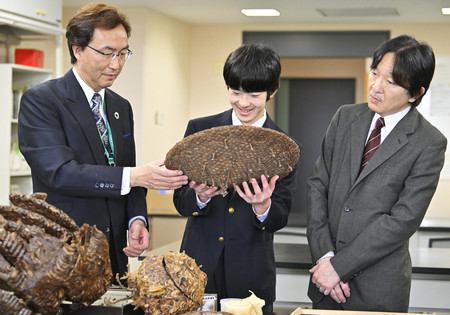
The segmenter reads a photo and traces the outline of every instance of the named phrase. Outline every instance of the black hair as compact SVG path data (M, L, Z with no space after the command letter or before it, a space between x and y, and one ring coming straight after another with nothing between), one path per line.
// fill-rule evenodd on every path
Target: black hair
M241 89L245 92L267 92L267 100L278 89L279 85L281 70L280 58L276 52L270 48L261 44L251 43L247 43L240 46L229 55L224 65L223 74L227 88L238 90Z
M419 105L423 96L428 90L434 74L435 64L435 57L432 48L425 43L421 43L412 37L407 35L401 35L385 42L378 47L374 53L371 69L376 69L376 68L385 54L391 52L395 54L392 77L395 83L400 86L408 90L410 96L417 99L410 105L413 107ZM426 91L420 96L422 86Z

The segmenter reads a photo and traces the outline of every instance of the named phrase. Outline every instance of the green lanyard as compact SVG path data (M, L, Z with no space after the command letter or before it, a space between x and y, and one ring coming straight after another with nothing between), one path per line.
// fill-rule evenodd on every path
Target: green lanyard
M111 152L109 152L104 143L102 139L102 143L105 151L105 155L107 158L108 162L110 166L114 166L116 165L114 159L114 146L112 133L107 116L105 100L103 100L103 104L104 118L106 124L108 136L108 140L111 148ZM100 130L99 134L101 138Z

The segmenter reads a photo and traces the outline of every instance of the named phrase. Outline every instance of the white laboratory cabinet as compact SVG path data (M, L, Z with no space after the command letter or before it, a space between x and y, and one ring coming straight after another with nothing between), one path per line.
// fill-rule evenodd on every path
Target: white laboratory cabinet
M61 38L66 31L61 28L62 10L62 0L14 0L14 1L0 1L0 106L1 110L0 119L0 133L2 137L0 144L0 205L9 205L9 193L14 192L28 193L32 192L31 174L29 168L18 150L17 128L18 124L17 117L21 95L25 89L58 75L62 66L62 57ZM50 40L55 42L56 69L46 69L14 64L14 50L24 41Z
M6 12L10 13L30 19L36 20L42 22L51 24L57 26L61 25L62 19L62 0L15 0L13 1L1 1L0 10Z

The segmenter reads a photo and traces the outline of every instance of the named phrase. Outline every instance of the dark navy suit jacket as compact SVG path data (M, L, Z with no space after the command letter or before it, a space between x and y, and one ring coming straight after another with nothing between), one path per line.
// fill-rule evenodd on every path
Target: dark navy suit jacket
M229 297L244 298L250 295L249 290L253 291L257 296L265 300L266 304L271 304L275 299L275 282L276 276L273 243L274 232L286 226L292 203L297 181L298 164L289 175L277 182L272 197L272 202L269 214L264 222L260 222L254 213L251 205L245 202L234 190L224 197L219 195L212 198L205 208L199 209L197 204L195 191L187 185L176 190L174 196L174 203L178 212L188 219L181 247L189 256L193 257L210 279L214 273L220 254L224 252L224 260L226 287ZM185 136L192 134L205 129L232 124L231 109L220 114L191 120L188 124ZM282 131L268 116L263 127Z
M118 269L113 271L123 274L126 269L127 258L122 249L127 245L126 234L128 220L137 215L147 216L145 193L144 188L132 188L128 195L121 196L121 187L123 166L135 166L135 147L133 129L133 116L130 103L109 89L105 90L105 100L107 107L107 115L113 135L116 167L108 166L93 115L83 90L70 69L62 78L44 82L25 91L21 100L18 132L20 149L31 168L34 192L47 192L49 203L63 210L75 220L78 225L85 223L96 226L105 233L110 243L114 242L114 248L111 252L111 259L117 261Z

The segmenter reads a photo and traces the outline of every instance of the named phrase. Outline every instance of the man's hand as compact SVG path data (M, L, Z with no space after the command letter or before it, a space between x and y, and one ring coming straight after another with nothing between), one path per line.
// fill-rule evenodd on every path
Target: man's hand
M242 183L243 188L243 192L238 185L234 186L236 191L243 200L252 205L256 213L260 215L265 213L269 207L271 203L271 197L273 192L275 188L275 184L279 177L278 175L273 176L269 183L265 175L261 175L261 180L262 190L258 183L255 179L251 179L253 189L253 193L251 190L247 182Z
M315 284L324 295L329 295L331 292L341 280L339 276L332 265L330 261L330 257L326 257L328 258L321 259L313 268L309 270L312 274L312 283Z
M130 171L130 186L133 187L139 186L144 187L148 189L159 190L169 190L176 189L188 183L188 177L179 170L169 170L163 167L164 165L164 160L159 160L140 166L136 167L132 167Z
M194 189L198 197L201 202L205 203L211 198L219 194L220 192L217 187L209 187L204 184L199 184L194 181L190 181L189 186L190 188Z
M350 290L348 282L346 283L340 281L330 293L330 297L338 303L344 303L346 302L346 298L350 297Z
M138 257L144 250L148 249L149 245L149 241L150 237L147 229L143 221L138 219L133 222L128 232L128 238L129 246L125 247L123 250L127 256L132 257Z

